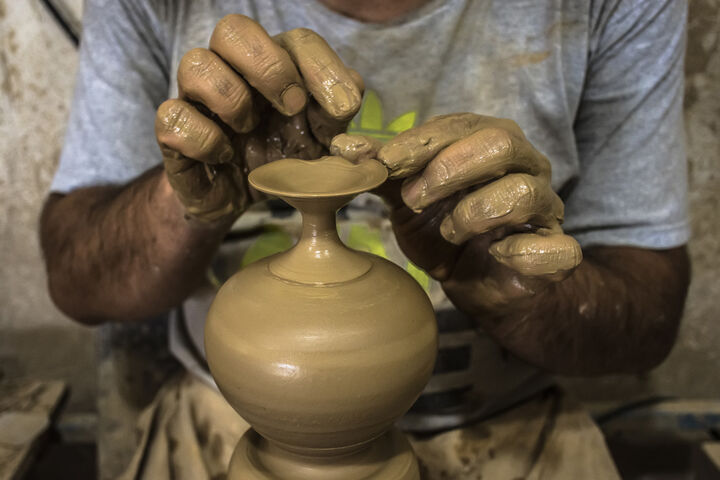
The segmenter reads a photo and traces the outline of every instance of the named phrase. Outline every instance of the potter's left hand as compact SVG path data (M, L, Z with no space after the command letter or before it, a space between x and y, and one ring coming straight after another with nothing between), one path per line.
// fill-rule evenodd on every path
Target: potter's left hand
M409 259L440 281L456 305L468 303L471 310L505 308L520 298L530 296L549 282L558 281L568 276L582 260L582 252L577 242L562 231L564 205L550 185L551 169L549 161L531 145L514 121L466 113L436 117L420 126L404 132L382 146L369 139L344 135L333 139L331 152L353 158L363 155L376 157L388 167L391 179L378 192L390 206L392 223L399 244Z

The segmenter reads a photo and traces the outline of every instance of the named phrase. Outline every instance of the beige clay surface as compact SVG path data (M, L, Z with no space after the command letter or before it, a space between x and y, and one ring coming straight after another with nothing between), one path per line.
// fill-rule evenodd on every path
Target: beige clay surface
M297 244L289 251L263 259L241 270L221 288L208 314L205 337L209 367L224 396L240 415L254 427L241 441L234 455L229 478L406 479L418 478L416 461L411 448L401 433L389 429L411 406L430 377L437 351L437 329L432 306L424 291L404 270L381 258L349 249L338 239L334 213L357 194L375 188L386 180L387 171L374 159L355 163L334 156L312 161L282 159L257 169L250 174L250 184L261 192L281 197L303 213L303 232Z

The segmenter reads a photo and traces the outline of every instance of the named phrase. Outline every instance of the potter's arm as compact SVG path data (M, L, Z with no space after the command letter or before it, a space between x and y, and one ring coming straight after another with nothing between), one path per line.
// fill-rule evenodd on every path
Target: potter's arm
M527 142L518 135L509 149L497 140L513 133L498 134L501 130L516 128L504 121L462 114L437 118L379 147L363 137L338 136L330 149L349 158L366 155L382 158L387 165L399 164L397 171L413 168L427 157L426 166L408 182L388 182L379 192L387 202L398 244L412 261L442 283L447 296L510 352L540 367L558 373L582 375L644 371L662 362L674 343L689 281L689 265L685 247L662 249L610 246L588 248L579 256L577 244L555 223L562 214L562 206L554 211L550 186L541 172L520 182L509 182L515 175L501 175L505 171L533 171L521 161L534 156L526 153L519 159L503 152L530 152ZM485 180L500 177L469 193L465 189L472 179ZM455 132L462 140L444 148L444 132ZM423 138L433 138L440 153L432 152ZM528 219L539 227L533 234L527 230ZM478 130L468 136L462 130L477 124ZM543 159L537 154L534 161L542 165ZM419 184L420 196L412 191Z
M654 250L626 247L597 247L585 250L585 258L572 275L560 282L548 284L534 296L514 303L511 309L493 312L475 302L478 293L473 291L473 283L447 281L443 287L457 306L474 316L480 325L503 346L521 358L553 372L572 375L589 375L609 373L636 373L655 367L666 357L674 343L688 287L690 270L686 247L664 250Z
M203 277L203 273L229 225L221 223L210 224L187 220L182 206L170 186L162 169L156 168L123 186L105 186L78 189L66 195L52 194L47 201L40 222L41 245L45 256L50 294L57 306L70 317L83 323L94 324L106 321L125 321L145 318L165 312L182 301Z
M581 165L581 177L566 199L566 220L563 227L585 245L583 261L570 277L539 290L534 297L519 301L517 309L502 316L491 314L477 319L502 345L517 354L552 371L570 374L595 374L645 371L657 365L666 357L674 342L687 290L690 270L684 245L687 241L686 182L682 111L686 2L670 2L619 5L612 14L598 16L596 30L604 32L591 50L584 89L573 127Z
M191 289L223 234L223 228L202 228L185 220L184 210L160 168L157 142L153 132L155 109L168 96L170 57L163 26L171 17L173 8L155 8L155 4L124 1L110 2L88 0L85 5L76 89L62 154L52 188L52 192L46 202L40 222L40 239L46 263L50 293L57 306L69 316L84 323L145 318L164 311L177 304Z
M455 305L470 314L509 351L548 370L572 374L595 374L646 370L660 363L674 342L688 283L689 267L684 246L688 238L682 112L686 1L622 5L608 15L597 15L595 31L604 32L590 48L586 80L572 128L580 165L577 181L564 190L564 203L552 190L549 163L514 123L473 114L437 116L378 147L353 137L336 138L331 149L342 155L364 151L384 162L397 182L381 193L387 201L396 237L406 256L440 282ZM578 244L587 245L582 262Z
M166 44L143 44L152 28L145 15L126 23L143 26L124 42L137 41L137 48L125 47L108 58L103 52L128 30L114 18L136 10L112 4L113 13L102 11L105 6L90 2L88 10L91 19L84 30L78 89L57 185L69 195L51 195L45 207L41 222L41 236L52 298L62 311L84 323L145 318L166 311L180 303L203 277L203 272L228 227L255 198L246 186L246 172L267 161L284 156L317 158L330 138L343 129L360 107L362 82L357 73L348 69L322 38L310 30L298 29L271 38L259 24L241 15L228 15L218 23L211 40L213 50L196 48L183 55L177 72L179 97L160 103L167 90L167 64L154 64L141 76L136 66L164 56ZM156 140L159 144L165 169L154 168L124 186L75 188L128 178L128 173L146 171L156 160ZM149 118L156 105L155 138L150 139ZM140 59L126 52L148 52L148 58ZM123 78L119 85L108 79ZM158 49L157 55L150 55L151 47ZM119 134L117 124L127 125Z

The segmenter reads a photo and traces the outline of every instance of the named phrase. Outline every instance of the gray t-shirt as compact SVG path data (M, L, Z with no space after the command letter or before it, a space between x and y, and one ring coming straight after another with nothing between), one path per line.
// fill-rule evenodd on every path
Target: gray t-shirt
M271 35L300 26L316 30L365 81L368 90L361 110L349 130L386 139L437 114L469 111L516 120L531 142L553 163L552 183L566 204L565 229L585 247L593 245L624 245L661 249L685 244L689 235L686 199L687 188L682 116L686 5L683 0L650 1L644 0L433 0L408 16L388 25L367 24L339 15L314 0L178 0L174 1L92 0L87 2L77 86L65 144L51 190L64 193L83 186L124 183L159 163L160 155L153 133L154 111L162 101L176 94L175 72L184 51L206 45L215 23L226 13L241 13L255 18ZM430 386L405 422L415 428L446 428L493 412L534 392L547 382L536 370L505 353L448 302L438 285L408 262L397 247L386 223L368 221L370 213L382 217L367 197L356 202L348 215L345 238L359 242L359 248L382 252L417 277L435 304L441 328L440 359ZM174 321L172 348L188 367L203 376L202 324L210 292L190 300ZM293 220L284 213L274 216L260 208L240 219L237 229L264 227L272 245L285 245L293 236ZM236 243L223 250L234 251L240 262L216 260L216 272L261 256L267 249ZM358 221L375 226L362 231L352 229ZM381 246L362 243L367 238L379 239Z

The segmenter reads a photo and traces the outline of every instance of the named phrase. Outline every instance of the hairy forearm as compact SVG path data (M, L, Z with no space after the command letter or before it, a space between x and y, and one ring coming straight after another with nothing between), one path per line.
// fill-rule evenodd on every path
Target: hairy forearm
M474 316L480 325L504 347L520 358L553 372L570 375L594 375L612 373L634 373L648 370L659 364L668 354L675 340L689 281L689 261L684 247L662 251L623 247L604 247L586 250L584 260L571 276L560 282L548 284L528 298L512 302L506 310L492 312L474 305L472 285L447 285L445 289L458 306Z
M41 219L41 243L45 257L50 294L57 306L69 316L83 323L94 324L106 321L127 321L145 318L165 312L185 299L202 279L204 271L229 225L205 225L186 220L183 208L173 192L162 169L156 168L125 185L82 188L65 195L51 195L46 204Z

